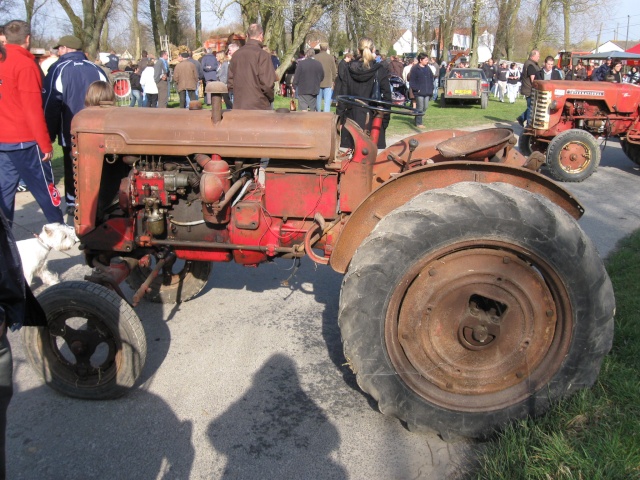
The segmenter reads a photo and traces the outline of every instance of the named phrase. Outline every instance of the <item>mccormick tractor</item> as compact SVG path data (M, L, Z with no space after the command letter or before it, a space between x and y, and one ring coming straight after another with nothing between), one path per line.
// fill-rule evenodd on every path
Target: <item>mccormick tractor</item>
M596 249L576 222L584 210L570 193L535 171L543 156L536 152L528 160L514 148L515 138L510 129L490 129L471 133L453 130L419 133L378 152L376 145L383 118L390 113L416 115L416 111L392 103L347 96L338 99L351 108L369 109L370 131L330 113L222 110L220 95L225 85L209 84L207 90L213 94L213 110L87 108L74 117L72 128L77 200L75 227L86 262L93 269L86 282L66 282L45 290L39 298L48 316L48 327L25 327L24 342L31 362L52 388L71 396L88 399L115 398L133 387L144 366L147 349L142 325L133 308L141 300L166 303L185 302L197 295L208 281L212 262L232 262L251 267L278 258L304 257L344 274L338 316L345 357L362 389L377 400L380 411L403 420L410 429L438 431L442 435L482 437L514 420L543 413L554 401L593 384L612 341L615 304L612 286ZM344 152L339 146L342 129L353 139L354 148ZM135 290L128 300L119 286L124 280Z
M559 180L569 182L579 182L584 180L595 172L600 161L601 153L597 139L615 136L620 138L623 151L631 160L640 165L640 86L622 83L571 81L538 81L533 82L532 101L532 125L525 129L519 140L519 149L525 156L534 151L546 152L546 163L552 175Z

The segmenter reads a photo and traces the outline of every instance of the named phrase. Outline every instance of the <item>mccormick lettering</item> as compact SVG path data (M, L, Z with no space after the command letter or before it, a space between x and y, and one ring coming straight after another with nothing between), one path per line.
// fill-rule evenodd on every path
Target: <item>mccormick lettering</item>
M567 90L567 94L570 95L576 95L595 96L600 96L604 97L604 91L599 91L581 90L577 90L569 89L571 90Z

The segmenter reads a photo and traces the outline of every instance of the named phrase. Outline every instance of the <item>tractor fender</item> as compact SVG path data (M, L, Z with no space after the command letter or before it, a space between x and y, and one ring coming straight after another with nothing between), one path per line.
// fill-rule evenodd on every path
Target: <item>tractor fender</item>
M453 161L427 165L407 171L390 179L366 197L349 217L341 230L330 257L330 265L336 272L345 273L356 250L362 242L386 215L418 195L429 190L446 187L459 182L508 183L528 191L544 196L568 212L574 218L578 219L585 213L582 205L566 190L542 175L530 170L498 163L461 161Z

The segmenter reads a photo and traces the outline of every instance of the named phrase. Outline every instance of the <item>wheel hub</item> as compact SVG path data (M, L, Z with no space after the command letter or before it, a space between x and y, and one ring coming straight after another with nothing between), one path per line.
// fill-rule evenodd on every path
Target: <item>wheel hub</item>
M453 408L488 410L502 403L510 403L519 396L524 397L545 383L564 357L570 335L566 335L568 302L561 293L563 289L551 289L540 270L522 259L518 252L495 248L471 248L463 249L451 247L449 252L419 262L402 280L392 296L385 326L385 338L388 352L395 369L406 384L418 394L437 404Z
M578 141L566 144L560 151L560 165L562 169L569 173L573 174L582 172L587 168L591 161L591 152L589 146L585 143Z

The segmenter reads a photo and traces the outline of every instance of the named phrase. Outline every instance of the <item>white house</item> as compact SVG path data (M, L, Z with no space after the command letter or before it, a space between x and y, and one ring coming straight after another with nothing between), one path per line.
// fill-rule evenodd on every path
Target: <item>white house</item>
M406 53L418 52L418 44L417 40L411 31L412 30L406 30L398 40L393 44L393 48L398 55L402 55Z

